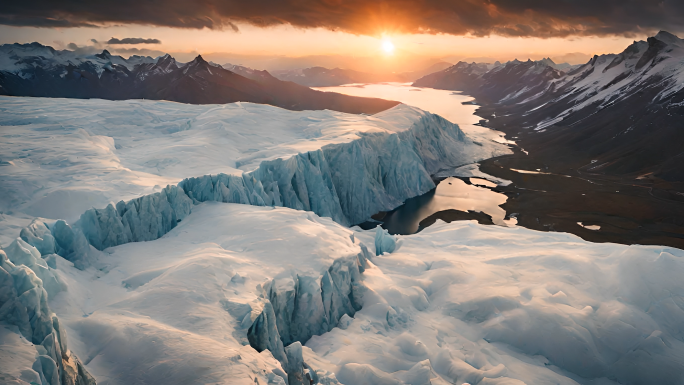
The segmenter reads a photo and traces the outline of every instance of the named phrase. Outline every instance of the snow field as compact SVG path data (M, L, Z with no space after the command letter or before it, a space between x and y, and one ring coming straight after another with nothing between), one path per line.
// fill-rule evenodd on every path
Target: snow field
M344 316L332 331L310 338L303 347L304 362L329 383L358 384L520 384L548 384L675 383L682 372L684 349L681 321L683 292L679 278L684 271L684 252L671 248L589 243L569 234L542 233L520 228L482 226L472 222L438 223L415 235L400 237L394 252L372 257L370 266L362 273L363 307L351 317ZM376 231L353 231L311 213L287 209L207 202L200 205L172 231L158 240L120 245L106 250L100 269L76 270L63 260L57 271L69 287L50 304L67 326L72 347L94 375L110 384L154 382L175 383L254 383L253 376L266 383L277 383L280 364L268 350L258 354L248 345L247 332L269 295L262 290L272 281L286 286L297 276L319 277L338 259L358 254L362 243L375 255Z
M251 195L236 201L215 180L266 181L275 164L288 164L293 190L303 209L328 208L325 191L336 193L344 216L363 215L365 211L345 208L342 202L373 202L369 197L400 197L422 190L411 181L417 171L430 176L443 168L474 162L501 151L497 144L473 145L441 118L404 105L370 117L319 111L292 112L258 105L192 106L161 102L0 98L3 144L0 148L3 219L0 223L1 244L16 265L14 282L29 282L36 301L29 302L48 323L51 311L60 319L39 336L68 333L69 347L101 384L163 383L304 384L308 377L322 384L614 384L684 383L684 285L684 251L670 248L588 243L572 235L481 225L471 222L438 223L414 235L402 237L345 227L315 213L282 207L256 206ZM91 244L59 244L71 234L56 218L72 223L87 209L163 190L162 186L196 175L192 196L171 203L183 217L168 214L158 193L128 203L127 224L131 238L109 238L116 220L123 221L124 209L88 210L97 226L84 225ZM0 310L0 373L29 381L38 377L36 352L55 355L54 342L23 341L15 321ZM70 247L65 256L86 247L89 263L78 267L55 253L62 246ZM36 215L45 218L53 237L36 221L27 237L36 248L15 239ZM324 168L313 154L324 155L336 189L325 187ZM93 243L92 239L125 239L125 242ZM364 162L364 167L349 167L349 159ZM380 170L391 170L395 178L385 179ZM165 218L157 229L154 214ZM260 199L270 197L261 185ZM131 224L145 223L144 231Z

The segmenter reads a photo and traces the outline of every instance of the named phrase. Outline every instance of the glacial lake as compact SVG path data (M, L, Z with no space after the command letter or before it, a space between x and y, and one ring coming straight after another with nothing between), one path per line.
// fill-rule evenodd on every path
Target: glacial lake
M382 222L382 226L393 234L413 234L421 229L420 223L435 213L451 210L457 210L465 213L472 212L481 212L489 216L494 225L511 226L515 225L515 219L506 219L506 211L499 206L506 202L507 196L495 191L496 183L479 178L456 178L450 177L440 181L436 188L425 194L409 199L401 206L389 212L376 214L374 217ZM509 143L501 132L477 125L481 118L473 114L478 106L472 103L474 98L452 91L413 87L408 83L380 83L378 84L354 84L332 87L318 87L317 90L335 92L354 96L373 97L399 101L439 115L456 124L469 136L489 139L502 143ZM365 222L361 227L370 228L375 227L377 223Z

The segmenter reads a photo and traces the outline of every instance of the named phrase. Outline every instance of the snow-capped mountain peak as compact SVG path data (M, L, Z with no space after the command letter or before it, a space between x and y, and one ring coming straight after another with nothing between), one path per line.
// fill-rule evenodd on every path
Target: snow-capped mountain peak
M417 81L414 85L463 91L476 97L493 108L504 109L507 117L506 125L519 127L515 134L529 136L528 149L538 145L540 151L549 151L549 142L556 142L554 152L567 151L578 157L591 156L587 162L600 158L601 171L612 170L620 174L654 172L678 178L684 177L681 166L681 144L684 139L680 120L684 112L684 46L682 39L665 30L645 40L635 41L618 54L595 55L586 64L560 71L550 58L531 63L514 60L474 77L464 66L433 74ZM624 156L633 153L635 158Z
M661 31L653 37L656 39L662 41L668 44L681 44L683 40L672 34L666 31Z

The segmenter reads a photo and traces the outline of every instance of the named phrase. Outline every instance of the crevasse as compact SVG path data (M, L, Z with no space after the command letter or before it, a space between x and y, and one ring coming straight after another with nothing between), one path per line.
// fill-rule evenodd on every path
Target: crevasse
M278 159L262 162L257 169L238 175L217 174L185 179L176 186L168 186L159 192L99 209L88 209L73 226L61 220L48 224L37 221L21 231L20 240L47 260L49 255L58 254L82 269L89 266L93 249L101 250L126 243L155 240L167 233L191 213L193 204L210 201L267 206L280 206L313 212L322 217L329 217L343 225L360 223L376 212L393 209L407 199L424 193L435 187L430 175L445 167L453 167L476 160L473 144L457 126L436 115L425 113L408 130L394 133L378 132L361 134L360 138L346 143L328 145L318 150L299 154L288 159ZM362 253L338 260L320 277L296 276L275 279L263 288L263 308L250 324L247 333L250 345L260 351L268 349L287 369L291 385L303 378L302 365L288 363L301 360L301 348L297 350L297 344L304 343L312 336L330 331L345 316L352 316L360 309L363 290L360 275L366 267L370 254L362 244ZM387 239L381 235L382 250L391 252ZM36 266L40 273L43 266Z
M212 201L268 206L280 206L313 212L322 217L329 217L340 224L349 225L362 222L378 211L392 210L407 199L424 193L435 187L430 175L445 167L452 167L473 161L472 143L457 126L436 115L424 113L410 129L396 133L366 133L356 140L346 143L328 145L319 150L299 154L288 159L278 159L262 162L256 170L238 175L217 174L185 179L176 186L167 186L163 191L100 209L88 209L75 224L73 240L78 241L82 233L88 243L99 250L130 242L154 240L164 235L191 212L192 203ZM81 260L80 256L72 256L71 260Z

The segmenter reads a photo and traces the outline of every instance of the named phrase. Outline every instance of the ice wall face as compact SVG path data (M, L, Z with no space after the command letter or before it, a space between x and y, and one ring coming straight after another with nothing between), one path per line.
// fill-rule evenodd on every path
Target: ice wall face
M385 253L390 253L394 252L397 246L397 241L395 236L390 235L388 231L384 229L380 226L377 226L376 229L375 241L375 245L376 255L381 255Z
M44 281L55 285L54 276L45 276L50 273L48 267L32 259L36 254L40 255L37 250L18 239L7 250L14 260L10 260L4 250L0 250L0 323L12 325L30 342L36 346L36 359L32 366L32 371L23 371L21 379L3 377L3 379L29 382L44 385L95 385L95 381L77 357L68 350L66 333L60 325L57 317L51 313L48 304L48 293L43 285ZM0 361L0 372L9 373L8 369ZM36 275L35 270L42 271L43 279Z
M313 336L325 333L337 326L341 318L352 316L361 309L364 287L361 281L361 274L368 266L368 261L371 257L366 247L361 243L361 251L358 255L338 259L319 277L315 277L296 274L292 276L278 277L269 282L263 289L264 304L261 312L252 323L247 332L247 336L251 346L260 352L268 349L281 362L287 373L290 385L309 384L315 374L315 370L309 370L306 378L304 370L311 367L303 361L301 346Z
M178 124L177 114L184 123L195 122L192 130L183 129L183 133L198 131L199 139L221 143L212 147L215 153L223 149L229 154L225 167L214 165L208 168L235 170L231 166L246 163L252 165L263 159L258 167L241 175L217 174L185 179L177 186L171 186L158 193L111 205L102 209L89 209L70 225L63 221L26 228L21 235L24 241L36 247L43 256L55 253L72 262L80 269L88 266L94 249L100 250L125 243L154 240L164 235L191 211L193 202L215 201L265 206L280 206L313 212L344 225L359 224L378 211L391 210L407 199L435 188L430 175L441 168L455 166L489 157L502 151L494 142L482 145L471 140L455 125L436 115L405 105L401 105L370 117L348 116L326 113L297 114L260 106L246 105L244 109L234 105L208 111L195 107L173 111L158 103L146 103L144 108L152 108L157 113L149 123L147 114L141 114L137 103L106 106L139 118L145 127L155 128L135 132L172 148L178 140L169 141L166 122L161 116L172 115L171 122ZM128 140L131 130L125 120L104 114L105 125L113 130L94 135L89 134L82 128L77 135L68 134L65 139L83 141L87 154L79 150L69 155L86 156L89 162L100 167L100 162L124 165L115 156L120 152L145 152ZM265 129L246 129L245 121L262 114L266 127L278 127L275 140L263 140ZM60 212L51 208L69 193L60 190L49 196L40 197L41 212ZM137 167L149 168L146 155L139 159L133 155L129 162ZM24 124L18 112L7 124ZM255 141L255 145L264 146L256 151L245 142ZM39 124L52 125L54 119L44 118ZM37 159L45 163L60 153ZM227 123L236 132L232 136L224 128ZM166 170L156 158L157 172ZM254 133L256 139L245 140L247 132ZM130 180L132 175L126 174L124 180ZM128 193L140 190L127 188ZM115 183L127 183L114 178ZM94 190L108 189L106 185ZM164 132L161 138L155 132Z
M185 179L176 186L168 186L160 192L110 205L103 209L88 209L72 226L61 220L51 223L35 221L21 231L20 236L8 249L10 259L24 265L17 270L17 274L31 272L44 297L39 297L32 314L48 314L47 297L65 289L49 268L58 254L82 269L88 266L95 251L132 242L152 241L165 235L190 214L194 203L212 201L260 206L280 206L313 212L343 225L358 223L379 211L392 209L411 197L427 192L435 186L429 175L443 167L451 167L472 161L475 147L455 125L433 115L406 107L419 118L402 116L412 122L395 125L392 129L357 132L351 141L334 142L320 149L300 153L289 158L264 161L255 169L240 176L221 174ZM302 359L301 343L332 330L346 316L345 325L361 307L364 289L360 276L366 267L370 255L364 246L360 254L335 260L321 275L300 274L275 278L263 288L261 311L251 317L246 335L250 345L259 351L269 350L285 369L289 383L297 385L316 381L316 371ZM40 358L34 368L44 379L40 382L55 385L55 378L62 379L74 373L89 382L87 374L75 357L67 364L58 362L60 354L53 354L54 358ZM44 340L49 333L47 319L36 318L27 333L38 334L34 339L48 352L54 352L53 344ZM390 253L394 248L388 244L384 248Z
M22 240L21 238L18 238L7 247L5 251L9 260L17 266L22 265L33 271L40 280L49 298L53 298L58 293L66 289L66 287L55 274L53 270L43 258L38 250Z
M322 151L319 150L297 155L287 160L278 159L271 161L263 162L257 170L239 176L220 174L185 179L179 185L191 199L197 202L212 201L247 204L262 206L282 206L300 210L312 211L321 216L329 217L341 224L349 224L341 209L339 201L328 164Z
M44 259L48 265L54 261L55 255L58 255L74 263L76 267L82 269L88 266L90 262L88 258L90 251L90 245L80 229L72 227L62 220L58 220L53 224L49 226L40 220L36 219L28 226L20 231L20 240L36 249L37 254L35 256L36 260L40 260ZM53 268L56 266L49 266Z
M378 211L390 210L400 205L407 199L425 193L436 186L429 175L443 168L466 163L472 160L471 148L475 147L458 127L438 116L424 113L407 130L396 133L380 132L363 134L360 138L351 142L327 145L320 150L303 153L286 160L279 159L263 162L256 170L246 173L242 177L220 174L186 179L179 184L188 196L199 202L207 201L280 206L313 212L322 217L329 217L343 225L355 224L362 222Z
M167 233L191 212L192 203L182 190L175 186L168 186L160 192L134 199L126 203L122 201L117 203L116 208L111 204L104 209L91 209L86 211L76 223L92 246L99 250L109 247L132 242L147 241L157 239Z
M410 198L424 193L435 187L430 175L442 168L458 166L483 156L481 146L470 141L458 127L438 116L408 107L394 111L377 114L390 129L363 133L355 140L327 145L321 149L302 153L289 158L265 161L255 170L238 175L217 174L185 179L176 186L168 186L160 192L108 206L103 209L88 209L72 227L62 220L50 226L37 222L22 230L21 239L39 250L41 255L57 254L83 268L89 265L90 244L98 250L131 242L155 240L167 233L191 212L193 203L213 201L261 206L280 206L313 212L322 217L328 217L341 224L348 225L362 222L378 211L391 210Z
M409 141L402 140L398 134L390 135L379 133L365 135L359 140L341 145L327 146L322 148L331 167L333 182L337 188L341 206L350 223L354 224L362 222L379 211L389 210L400 205L408 198L422 194L435 187L419 155Z

